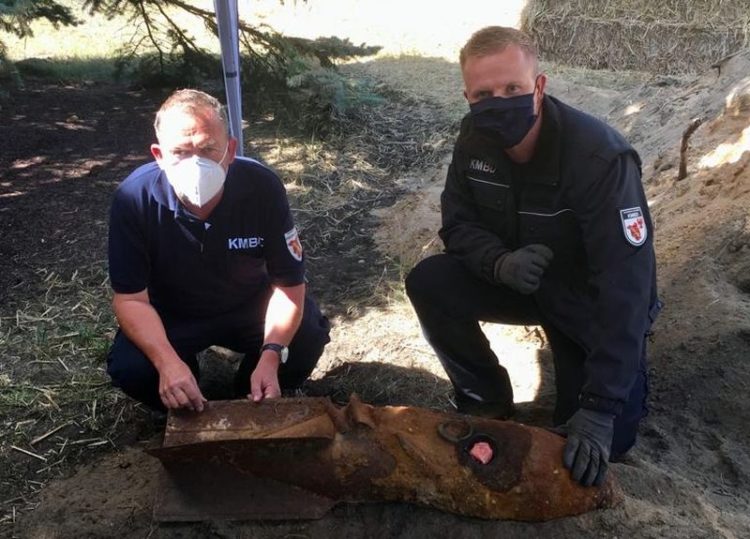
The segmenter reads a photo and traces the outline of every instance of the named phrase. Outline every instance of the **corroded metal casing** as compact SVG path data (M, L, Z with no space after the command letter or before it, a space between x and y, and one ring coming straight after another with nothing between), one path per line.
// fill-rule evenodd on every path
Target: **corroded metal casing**
M215 401L201 414L183 412L170 414L162 448L150 451L160 459L175 481L186 480L178 475L194 474L208 465L214 478L221 476L233 483L267 482L254 501L261 502L265 492L276 499L277 517L261 510L261 518L316 518L340 501L397 501L421 504L464 515L492 519L543 521L615 505L622 498L611 475L601 487L583 487L572 480L562 464L563 438L545 430L512 422L471 417L412 407L372 407L353 397L348 405L340 408L323 398L278 399L257 404L247 401ZM484 465L469 454L472 446L480 440L492 447L492 459ZM213 480L211 487L219 497L228 487Z

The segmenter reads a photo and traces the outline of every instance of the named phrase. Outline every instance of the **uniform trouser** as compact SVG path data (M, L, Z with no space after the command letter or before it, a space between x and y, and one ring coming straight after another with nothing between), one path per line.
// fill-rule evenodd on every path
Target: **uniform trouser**
M501 366L480 327L479 321L509 324L541 324L547 336L553 353L555 374L556 402L553 421L556 426L567 421L579 407L579 397L585 377L584 367L585 351L575 342L548 322L538 310L532 296L521 295L504 286L493 285L476 278L456 259L449 255L441 254L422 260L406 278L406 290L418 317L426 338L433 348L451 380L458 402L469 400L489 405L512 401L512 390L507 370ZM646 414L647 379L645 347L635 382L621 414L615 419L612 452L613 458L621 456L634 445L639 422Z
M267 301L233 312L214 317L188 319L161 315L168 339L180 358L188 365L197 380L200 376L197 354L212 345L217 345L245 354L235 375L234 394L237 398L243 397L249 393L249 378L258 361L264 337L264 319ZM119 329L107 357L108 369L113 385L120 388L129 396L156 410L165 410L159 395L159 374L151 362L140 349ZM311 298L306 296L302 321L289 346L288 362L279 366L279 382L282 389L293 389L299 387L309 376L322 354L324 347L329 341L330 324Z

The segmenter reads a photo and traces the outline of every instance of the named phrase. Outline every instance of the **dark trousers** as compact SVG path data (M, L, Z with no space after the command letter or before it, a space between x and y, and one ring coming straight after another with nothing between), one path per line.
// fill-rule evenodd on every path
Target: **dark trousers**
M264 336L264 319L267 301L256 306L210 318L190 319L162 316L169 341L181 359L189 366L197 380L200 376L197 354L212 345L218 345L245 354L235 375L234 394L237 398L243 397L249 393L249 378L259 359ZM159 374L146 355L119 330L107 357L108 369L113 385L120 388L128 395L154 409L165 410L159 395ZM311 298L306 297L301 324L289 346L288 362L279 366L279 382L282 390L298 388L308 378L322 354L324 347L329 341L330 324Z
M508 324L541 324L547 336L554 356L556 398L554 425L562 425L579 409L579 397L584 380L585 351L565 334L558 330L540 313L532 296L518 294L507 287L487 283L474 276L456 259L450 255L442 254L422 260L406 278L406 291L415 310L426 338L433 348L452 382L458 403L470 401L491 406L512 402L512 390L507 370L498 361L479 325L480 321ZM636 379L622 413L615 419L612 453L615 457L624 454L634 445L639 422L646 414L647 381L645 343Z

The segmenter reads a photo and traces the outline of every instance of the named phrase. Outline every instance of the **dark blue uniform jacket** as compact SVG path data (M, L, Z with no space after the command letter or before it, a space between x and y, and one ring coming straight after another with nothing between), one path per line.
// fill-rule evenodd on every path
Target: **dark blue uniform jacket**
M546 244L556 255L534 297L542 317L576 342L586 351L585 377L581 406L618 413L628 396L644 350L644 339L661 305L657 298L652 224L641 180L640 159L634 149L614 130L602 122L555 99L544 96L541 134L533 159L525 165L513 164L492 139L473 130L470 116L464 118L442 197L442 226L440 233L447 252L459 258L476 276L493 283L493 265L501 254L529 244Z

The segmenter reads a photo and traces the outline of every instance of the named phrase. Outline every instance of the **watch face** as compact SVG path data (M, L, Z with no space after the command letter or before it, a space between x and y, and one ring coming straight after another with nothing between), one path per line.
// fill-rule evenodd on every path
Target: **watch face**
M287 362L288 356L288 347L280 344L272 343L268 343L261 348L261 352L265 350L271 350L275 351L278 355L279 359L282 364Z

